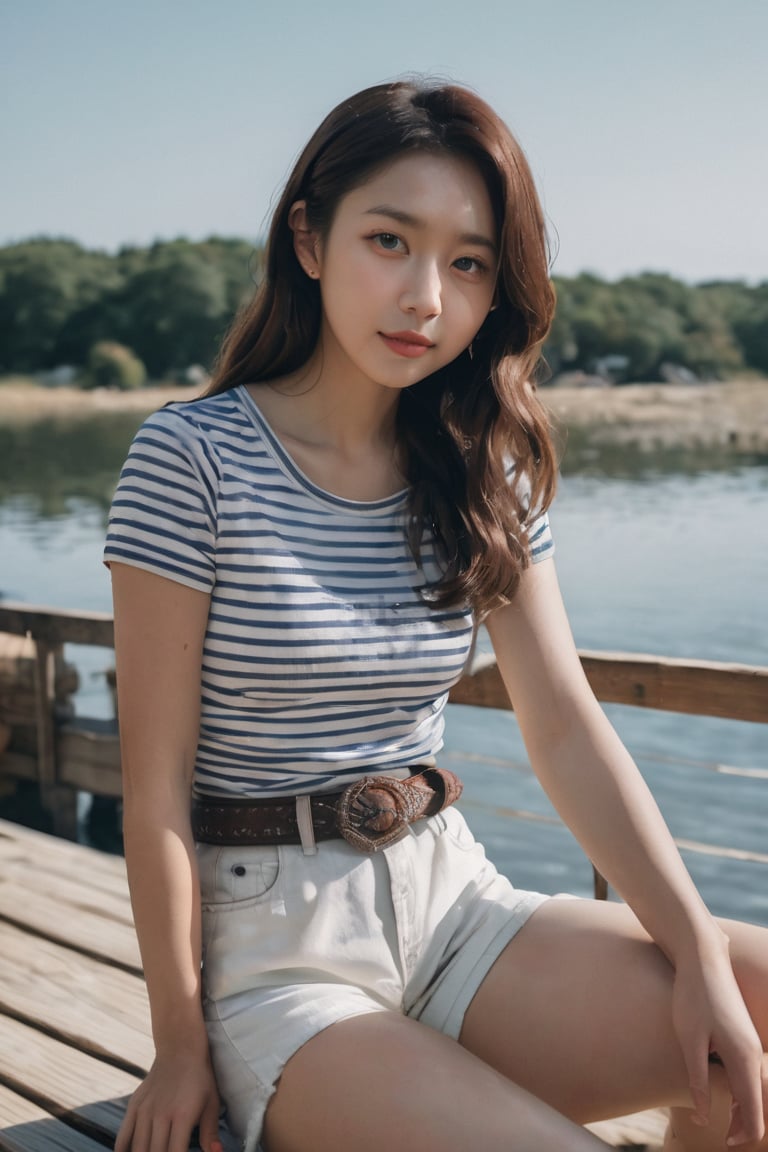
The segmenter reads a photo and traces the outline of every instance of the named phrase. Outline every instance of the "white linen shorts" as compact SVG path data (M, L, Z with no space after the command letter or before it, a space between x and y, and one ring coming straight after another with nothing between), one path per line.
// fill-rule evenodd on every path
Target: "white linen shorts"
M339 840L320 842L315 855L305 855L300 845L225 847L197 844L202 898L204 1008L213 1062L229 1125L245 1152L256 1152L268 1103L287 1060L313 1036L341 1019L372 1012L400 1012L457 1039L465 1012L488 971L512 937L547 896L516 890L490 863L457 809L451 808L413 825L403 840L371 856Z

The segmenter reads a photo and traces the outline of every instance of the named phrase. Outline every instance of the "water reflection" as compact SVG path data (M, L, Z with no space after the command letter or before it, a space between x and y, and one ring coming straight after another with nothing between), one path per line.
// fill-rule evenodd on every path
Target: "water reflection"
M734 472L750 466L768 465L768 454L755 452L739 452L725 444L704 446L690 444L668 445L659 444L650 449L636 443L605 443L602 438L606 432L583 427L571 427L563 441L564 447L561 451L561 470L563 475L590 475L641 480L669 474L696 475L705 472Z
M72 498L86 501L102 510L105 522L118 472L140 421L135 414L103 416L74 421L44 420L29 424L0 427L0 505L21 497L32 505L26 509L45 519L72 516Z
M133 412L66 420L47 419L32 423L0 427L0 506L20 497L32 503L25 508L26 515L48 520L77 514L72 499L85 501L99 509L105 522L116 479L132 438L143 418ZM741 470L744 466L768 464L768 456L736 454L725 446L706 448L660 446L651 451L634 444L608 444L597 441L593 430L575 427L569 431L562 456L563 476L600 476L641 480L667 474L693 475L704 472Z

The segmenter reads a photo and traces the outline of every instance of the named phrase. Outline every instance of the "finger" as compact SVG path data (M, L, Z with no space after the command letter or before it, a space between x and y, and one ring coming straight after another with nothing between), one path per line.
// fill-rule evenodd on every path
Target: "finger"
M176 1117L166 1128L165 1135L165 1142L162 1146L162 1152L188 1152L192 1143L192 1138L194 1127L194 1121L192 1116ZM152 1152L155 1152L154 1146Z
M694 1123L704 1126L709 1123L711 1100L709 1069L709 1046L698 1041L687 1045L684 1051L684 1056L688 1077L689 1087L694 1111L691 1118Z
M762 1051L740 1050L729 1059L723 1058L732 1098L731 1115L726 1143L730 1146L761 1140L764 1132L763 1097L761 1077Z
M146 1145L147 1152L170 1152L173 1147L170 1140L171 1134L171 1126L168 1121L155 1118L152 1123L151 1128L151 1142ZM139 1152L144 1152L144 1145L136 1151Z
M134 1117L133 1110L129 1105L121 1124L115 1141L114 1152L130 1152L134 1127Z
M728 1130L726 1136L726 1146L736 1146L747 1141L743 1125L743 1120L740 1107L736 1101L732 1101L730 1108L730 1118Z
M761 1140L765 1133L765 1127L762 1117L762 1108L756 1122L750 1120L744 1108L738 1101L734 1100L731 1105L729 1126L725 1143L730 1147Z
M143 1109L137 1109L135 1117L135 1121L130 1143L128 1147L131 1152L150 1152L151 1144L151 1121L146 1118Z
M203 1152L223 1152L223 1148L219 1138L219 1098L214 1094L207 1103L199 1123L199 1143Z

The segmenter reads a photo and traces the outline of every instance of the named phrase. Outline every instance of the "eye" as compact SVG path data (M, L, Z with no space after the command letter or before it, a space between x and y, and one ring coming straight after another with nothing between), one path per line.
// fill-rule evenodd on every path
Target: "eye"
M454 262L454 266L461 272L480 275L487 270L487 265L482 261L476 258L467 256L459 258Z
M406 249L404 243L397 235L386 232L374 234L371 238L380 248L388 252L393 252Z

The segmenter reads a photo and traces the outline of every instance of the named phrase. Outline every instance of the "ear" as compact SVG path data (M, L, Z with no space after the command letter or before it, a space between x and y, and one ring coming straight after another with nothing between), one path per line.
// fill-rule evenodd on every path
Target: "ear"
M317 279L320 274L318 254L319 250L319 235L309 227L307 220L306 201L300 200L292 204L288 217L288 223L293 233L294 241L294 250L300 264L307 275L313 279Z

